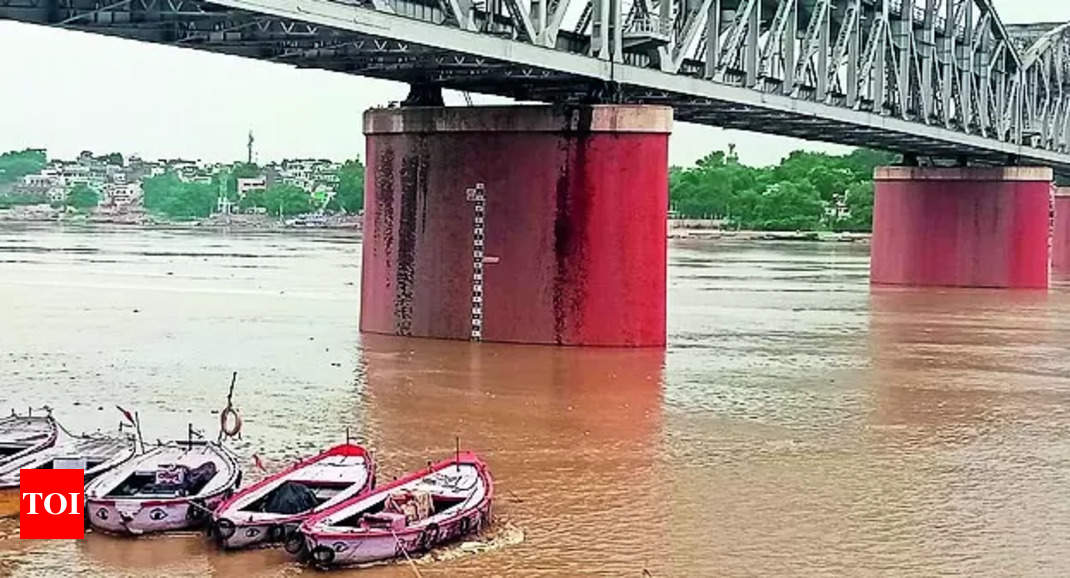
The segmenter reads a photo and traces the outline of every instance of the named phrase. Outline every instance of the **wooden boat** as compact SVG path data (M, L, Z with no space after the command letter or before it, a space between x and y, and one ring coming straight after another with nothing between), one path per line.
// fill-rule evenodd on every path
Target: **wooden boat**
M131 458L135 452L134 439L129 436L124 437L96 434L76 436L68 433L59 425L57 440L52 446L8 460L0 466L0 516L16 516L19 512L19 492L20 472L24 469L83 469L86 484L101 473Z
M53 445L57 439L58 431L57 424L50 415L38 416L27 415L22 416L12 413L10 417L0 418L0 465L4 464Z
M136 534L196 528L207 522L213 509L233 494L240 484L241 472L235 456L220 443L188 440L161 444L96 477L86 488L86 515L92 528L115 533Z
M327 567L365 563L390 559L428 550L434 546L477 532L490 523L493 492L493 481L486 464L473 453L466 452L400 479L365 496L353 498L309 518L286 542L287 551L318 567Z
M57 441L51 446L15 459L9 460L0 466L0 489L18 488L21 469L83 469L86 484L100 474L133 457L136 448L132 436L111 436L100 434L72 435L61 428Z
M374 486L374 463L365 449L358 445L340 444L320 454L302 461L239 492L219 506L214 513L210 533L221 547L230 549L246 547L263 542L280 543L306 519L335 505L370 491Z

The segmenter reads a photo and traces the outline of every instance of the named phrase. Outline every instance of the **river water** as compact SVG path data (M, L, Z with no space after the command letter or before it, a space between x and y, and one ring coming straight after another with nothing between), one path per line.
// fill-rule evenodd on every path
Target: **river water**
M1070 284L1059 282L1051 292L870 289L865 245L672 241L669 276L669 345L664 351L557 348L417 340L358 334L360 242L344 236L10 227L0 230L0 411L48 404L72 430L112 429L119 421L116 404L139 411L148 440L182 436L188 422L213 433L232 370L239 373L236 401L245 419L244 439L235 445L249 470L256 452L271 469L343 439L345 427L375 451L384 475L395 475L451 454L455 438L486 457L498 482L495 527L478 541L416 562L422 575L665 576L804 574L895 575L1067 575L1070 564ZM92 534L82 541L19 541L16 521L0 520L0 575L288 576L303 572L277 550L219 554L196 534L130 540ZM397 564L357 571L363 576L410 576L411 567Z

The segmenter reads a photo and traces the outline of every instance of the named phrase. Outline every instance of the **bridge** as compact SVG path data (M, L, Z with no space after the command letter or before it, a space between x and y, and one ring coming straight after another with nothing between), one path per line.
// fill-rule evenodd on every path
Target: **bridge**
M664 249L649 251L631 243L637 233L664 236L664 168L670 119L717 126L896 151L929 168L884 172L877 182L874 279L889 283L1016 287L1046 285L1048 258L1019 259L1038 250L1040 232L1023 241L1021 230L1039 231L1047 221L1048 191L1053 173L1070 178L1070 24L1006 25L988 0L216 0L0 0L1 18L409 83L413 88L402 108L367 114L369 192L365 226L376 250L366 252L361 326L368 330L432 336L558 343L644 345L664 340L664 278L647 272L664 268ZM560 105L554 109L440 109L442 87ZM1013 261L987 265L977 259L981 246ZM983 216L998 224L964 231L948 222L978 222ZM440 186L463 192L463 199L433 200ZM542 223L522 235L514 226L528 217ZM501 213L510 215L505 237L492 224ZM919 257L932 252L935 236L945 255L934 261ZM528 288L505 279L526 275L537 282ZM623 312L638 305L653 307L649 316ZM605 259L628 265L600 270ZM495 175L490 161L514 172ZM985 191L982 202L960 192ZM1002 200L1008 187L1024 192ZM932 222L916 215L930 213L943 218ZM432 232L441 220L454 227ZM447 310L428 303L454 302Z
M1004 25L989 0L483 0L214 0L0 0L0 19L10 19L347 73L535 101L670 104L677 120L905 152L927 158L1006 164L1009 160L1052 167L1070 176L1070 65L1066 24Z

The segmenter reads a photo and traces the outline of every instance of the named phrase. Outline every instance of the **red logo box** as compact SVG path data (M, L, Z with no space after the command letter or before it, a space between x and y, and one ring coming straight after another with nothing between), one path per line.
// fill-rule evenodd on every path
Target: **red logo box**
M22 469L20 473L20 539L84 539L84 469Z

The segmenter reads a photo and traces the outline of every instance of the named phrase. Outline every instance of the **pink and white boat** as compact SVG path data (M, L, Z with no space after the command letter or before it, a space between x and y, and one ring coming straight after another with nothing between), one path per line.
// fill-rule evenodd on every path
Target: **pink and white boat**
M210 533L221 547L229 549L246 547L265 542L280 543L303 522L311 516L369 491L374 487L375 471L373 460L363 447L346 443L304 460L241 491L220 505L213 515Z
M307 519L286 543L287 551L319 567L341 566L386 560L428 550L435 546L479 531L490 523L493 492L493 481L486 464L473 453L466 452L400 479L365 496L353 498Z
M207 522L212 511L239 487L242 473L235 456L220 443L191 440L161 444L100 475L86 486L86 517L93 528L109 532L135 535L147 533L196 528Z

